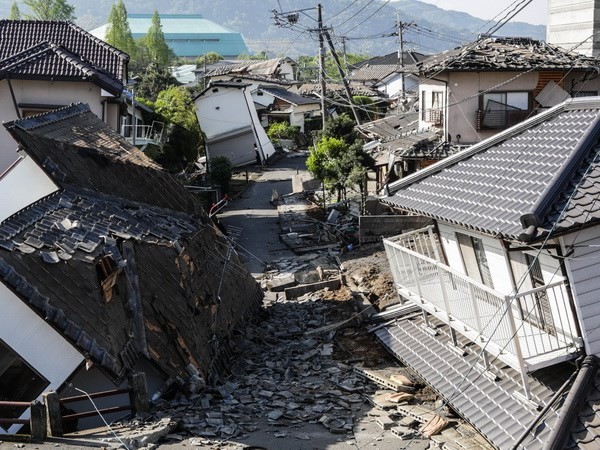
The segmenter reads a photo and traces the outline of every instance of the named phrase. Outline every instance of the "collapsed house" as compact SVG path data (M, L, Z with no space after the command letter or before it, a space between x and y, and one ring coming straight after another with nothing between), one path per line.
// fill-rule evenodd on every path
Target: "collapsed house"
M253 164L266 164L269 157L275 153L275 148L261 125L252 97L251 84L240 82L214 82L194 98L198 122L206 137L205 146L208 160L220 156L228 158L233 168Z
M389 195L382 201L400 211L432 219L435 224L383 240L400 299L419 308L420 313L392 320L375 332L389 350L417 372L459 414L472 424L497 448L598 448L598 392L600 343L597 294L600 288L598 275L600 143L600 97L572 99L416 173L389 185Z
M199 378L209 381L220 373L230 333L262 298L262 290L240 262L236 252L224 236L217 231L197 201L177 180L96 117L86 104L75 104L58 110L4 124L19 146L19 160L0 177L1 198L23 197L0 206L0 301L4 312L0 317L0 400L31 401L50 389L60 393L77 388L97 391L120 384L137 371L145 372L150 396L163 385L173 383L192 391L199 386ZM28 418L28 409L9 409L10 417ZM0 431L15 432L20 425L7 426Z

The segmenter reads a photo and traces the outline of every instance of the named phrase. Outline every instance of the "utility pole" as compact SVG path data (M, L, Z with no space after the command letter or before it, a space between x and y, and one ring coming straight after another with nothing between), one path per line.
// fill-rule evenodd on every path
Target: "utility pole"
M326 92L325 67L325 58L324 37L322 15L322 5L318 3L317 7L318 19L317 18L318 26L319 52L319 63L321 99L322 127L324 130L327 118L327 109L325 100Z
M360 125L362 124L359 114L354 105L350 89L343 70L340 63L339 58L333 44L333 42L329 33L326 29L325 34L329 46L335 61L337 69L343 84L347 97L349 103L355 119L357 124Z
M297 24L301 12L317 9L317 29L310 29L306 31L317 32L318 34L319 50L319 77L321 104L321 111L323 127L324 129L327 118L326 97L325 59L324 32L322 13L322 5L318 3L317 8L313 7L284 12L279 12L275 10L272 10L276 26L290 27Z
M347 37L343 36L341 38L342 47L342 51L344 60L344 68L347 74L349 72L348 68L348 64L346 48L346 38Z
M401 70L401 80L402 102L404 105L405 95L405 84L404 61L404 47L403 32L405 28L407 28L417 25L413 22L402 22L400 19L399 13L397 13L397 18L396 22L399 44L398 56L400 64Z

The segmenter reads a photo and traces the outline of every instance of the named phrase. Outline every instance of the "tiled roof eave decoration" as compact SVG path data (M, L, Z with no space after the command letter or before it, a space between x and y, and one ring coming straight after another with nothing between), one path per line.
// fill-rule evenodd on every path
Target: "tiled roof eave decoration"
M122 82L99 70L59 45L46 42L42 42L21 52L0 61L0 79L11 78L11 79L32 80L73 81L91 81L115 96L119 96L123 88ZM48 67L39 64L41 60L52 58L57 56L64 66L52 68L51 72Z

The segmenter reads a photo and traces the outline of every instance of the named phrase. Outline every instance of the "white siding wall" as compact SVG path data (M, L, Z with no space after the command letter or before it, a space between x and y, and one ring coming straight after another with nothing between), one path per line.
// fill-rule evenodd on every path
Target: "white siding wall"
M102 119L103 100L107 98L101 96L101 89L93 83L81 82L58 82L27 80L11 80L16 103L63 105L79 102L87 103L93 113ZM16 151L17 145L4 127L0 126L0 172L4 171L9 165L17 159ZM0 81L0 122L7 122L18 119L14 106L7 81Z
M0 307L2 312L0 316L0 338L25 361L51 383L46 390L56 390L76 369L84 360L83 356L57 332L2 283L0 283ZM9 433L15 433L21 425L15 425L9 428ZM29 409L21 417L29 418Z
M243 91L237 88L215 87L209 90L204 94L195 100L196 112L201 129L206 134L207 140L225 133L243 128L252 124L252 120L250 116Z
M452 268L461 272L465 273L463 261L456 238L456 232L482 239L486 257L490 270L494 289L500 293L507 295L511 293L513 289L509 271L503 249L499 240L464 229L444 224L438 224L442 239L444 250L448 259L448 265Z
M564 244L567 248L575 241L575 252L565 260L576 306L579 312L582 331L587 353L600 355L600 226L584 230L577 234L566 235L563 239Z
M0 222L34 202L58 190L57 187L40 167L28 156L22 154L22 158L17 161L10 169L3 174L0 174L0 209Z

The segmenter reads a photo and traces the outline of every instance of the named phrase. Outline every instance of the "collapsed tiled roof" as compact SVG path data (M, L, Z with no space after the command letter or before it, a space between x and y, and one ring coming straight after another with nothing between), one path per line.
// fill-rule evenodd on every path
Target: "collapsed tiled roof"
M276 77L279 72L280 66L287 58L275 58L264 61L248 60L242 61L236 64L230 64L217 67L209 71L204 75L207 77L218 76L232 74L248 74L268 76Z
M259 90L270 95L293 105L319 104L319 99L308 97L303 96L287 90L287 89L270 86L259 86Z
M6 251L0 252L0 276L13 288L26 297L28 301L84 351L91 354L95 361L120 376L127 363L118 358L119 354L129 343L129 330L124 316L111 317L101 296L94 261L102 254L118 255L117 239L150 242L165 246L173 245L181 238L197 230L197 224L188 216L158 209L87 191L70 188L54 194L12 216L0 224L0 248Z
M200 210L184 207L190 196L174 179L115 134L83 105L73 105L53 112L13 122L7 125L25 152L61 181L62 189L26 207L0 223L0 280L42 317L48 321L92 362L100 366L117 381L132 370L141 354L151 359L167 376L189 378L186 367L191 364L206 378L214 370L218 347L211 345L222 340L243 317L250 305L260 299L261 290L251 275L241 264L236 252ZM183 196L178 204L177 195Z
M597 60L562 48L551 44L529 38L493 37L485 37L467 45L434 55L416 64L416 67L407 67L406 71L418 73L425 75L442 71L523 71L532 69L539 70L574 70L597 71Z
M94 67L59 45L43 42L0 61L0 80L8 77L22 79L52 79L57 81L74 80L91 80L107 91L116 96L121 94L123 87L122 83Z
M419 112L408 112L406 113L396 114L359 125L357 128L364 133L375 139L379 139L382 143L397 139L407 133L417 131L419 123Z
M600 202L595 201L599 193L600 167L600 98L569 100L560 105L419 172L391 184L389 188L391 195L383 201L405 210L493 235L500 235L510 239L521 240L538 239L549 233L563 232L579 226L600 220Z
M372 89L364 86L349 85L350 90L353 95L359 95L379 97L380 93L376 89ZM305 83L300 86L299 93L303 95L312 95L316 94L320 95L321 87L320 83ZM326 83L326 94L340 94L345 96L346 93L343 84L339 83Z
M35 45L46 42L62 47L99 71L103 72L117 81L124 81L127 77L126 69L129 56L97 38L70 22L60 21L18 20L0 20L0 61L29 49ZM51 64L52 60L40 64Z
M117 133L108 125L97 118L85 104L76 104L46 113L7 123L5 126L18 143L26 148L27 153L61 186L73 186L84 187L108 194L161 207L193 213L198 213L202 208L191 194L171 175L162 169L142 152Z

